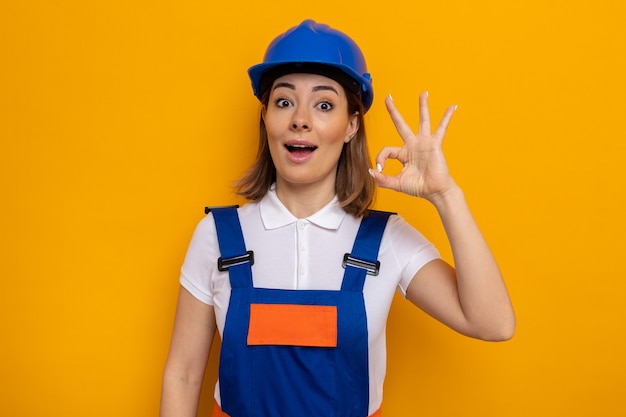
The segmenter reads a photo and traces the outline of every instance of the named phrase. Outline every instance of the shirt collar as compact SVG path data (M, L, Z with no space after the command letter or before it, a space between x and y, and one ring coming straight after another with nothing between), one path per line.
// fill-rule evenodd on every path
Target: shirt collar
M296 218L283 204L277 196L275 189L275 185L272 185L264 198L259 202L259 206L261 218L266 229L276 229L296 222L301 219ZM335 196L328 204L312 215L304 219L322 228L334 230L338 229L347 212L340 207L337 197Z

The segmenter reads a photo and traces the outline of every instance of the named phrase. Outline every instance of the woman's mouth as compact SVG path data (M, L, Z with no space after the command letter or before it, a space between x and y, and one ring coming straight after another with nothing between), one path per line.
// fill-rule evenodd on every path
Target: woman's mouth
M317 146L310 145L294 144L287 144L285 146L288 152L294 154L307 154L312 152L316 150Z
M309 160L312 156L318 147L310 143L302 143L293 142L284 144L287 151L288 159L294 163L298 164L303 163Z

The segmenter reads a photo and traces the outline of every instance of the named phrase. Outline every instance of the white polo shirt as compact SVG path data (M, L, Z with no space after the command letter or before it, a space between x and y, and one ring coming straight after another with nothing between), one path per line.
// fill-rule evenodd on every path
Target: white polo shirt
M246 204L238 210L247 250L254 251L254 264L252 268L254 286L259 288L340 290L344 271L342 264L344 253L350 253L360 224L360 219L348 214L340 207L336 198L323 208L307 218L299 219L293 216L280 201L273 187L261 201ZM378 276L367 276L363 291L367 316L369 347L369 379L370 395L369 414L374 413L382 404L382 391L386 368L386 348L385 327L390 305L396 290L400 290L404 296L411 280L418 270L427 263L440 257L437 250L416 230L399 216L395 215L390 217L383 236L379 253L380 271ZM220 256L213 216L209 213L198 225L192 238L181 272L180 284L201 302L214 306L218 330L222 336L230 295L229 273L217 271L217 260ZM217 383L215 397L220 404L219 387Z

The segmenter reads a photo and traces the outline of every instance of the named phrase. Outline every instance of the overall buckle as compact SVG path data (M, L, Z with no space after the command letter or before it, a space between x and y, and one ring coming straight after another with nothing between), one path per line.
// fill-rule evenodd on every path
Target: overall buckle
M254 263L254 255L253 251L247 251L246 254L224 259L222 257L218 258L218 271L227 271L230 267L239 265L244 263L249 262L251 267Z
M365 269L368 275L377 276L379 273L380 265L380 261L372 262L365 260L353 257L348 253L346 253L343 258L342 267L345 269L347 265L361 269Z

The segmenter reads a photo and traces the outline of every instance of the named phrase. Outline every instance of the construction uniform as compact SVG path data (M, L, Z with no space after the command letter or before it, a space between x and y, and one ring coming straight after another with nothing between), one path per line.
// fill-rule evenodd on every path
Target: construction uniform
M436 250L418 233L397 216L392 216L385 230L389 213L375 212L361 220L344 213L335 200L308 219L295 219L280 203L273 189L261 202L248 204L239 210L219 209L210 214L195 234L182 271L181 284L202 301L214 305L222 342L219 379L216 389L216 415L273 417L288 416L310 416L363 417L378 415L381 402L385 368L385 349L384 324L395 289L404 290L419 267L438 257ZM275 271L284 276L285 270L292 272L278 281L271 276ZM202 248L209 252L202 263L197 258ZM314 273L310 276L302 269L304 264ZM322 235L312 237L306 234L313 230ZM254 253L254 263L247 257L249 251ZM198 272L210 276L197 279Z

